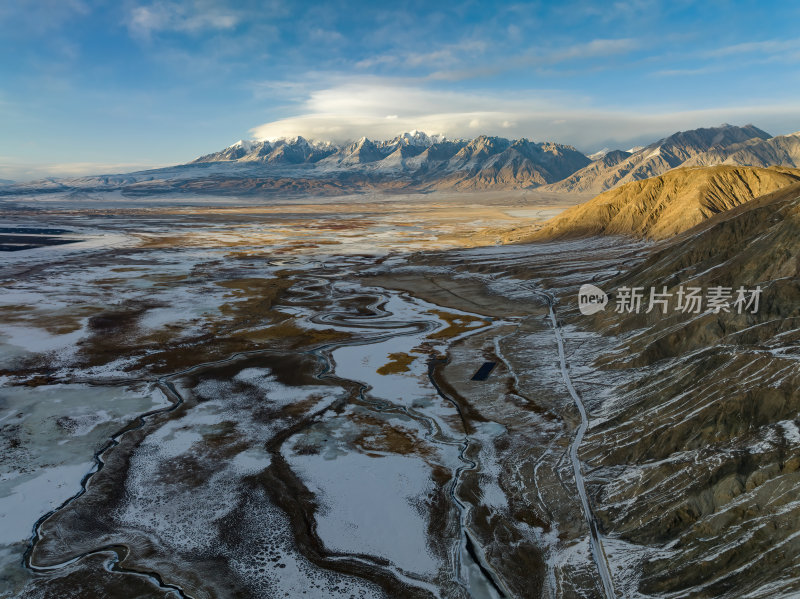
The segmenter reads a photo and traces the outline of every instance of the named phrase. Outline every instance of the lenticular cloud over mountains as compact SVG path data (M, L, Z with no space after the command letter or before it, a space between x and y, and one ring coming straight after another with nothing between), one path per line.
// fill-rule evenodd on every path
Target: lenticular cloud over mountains
M588 106L570 97L551 92L522 90L502 95L443 92L377 83L342 85L310 92L297 109L297 115L262 124L251 129L250 134L256 140L271 140L300 136L310 139L323 139L340 143L366 136L372 139L391 139L400 131L420 130L445 135L451 138L473 138L480 134L508 137L555 140L572 145L590 153L610 144L627 148L673 132L706 126L711 122L757 122L769 130L788 133L799 128L795 107L790 105L764 106L734 106L720 109L676 111L629 109L623 103L602 108Z

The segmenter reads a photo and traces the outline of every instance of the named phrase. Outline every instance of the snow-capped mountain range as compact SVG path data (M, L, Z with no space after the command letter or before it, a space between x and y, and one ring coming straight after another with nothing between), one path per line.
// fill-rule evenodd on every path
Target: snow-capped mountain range
M337 153L342 154L337 164L361 163L386 158L399 150L402 157L417 155L434 144L440 144L448 141L443 135L429 135L420 131L410 131L389 140L373 142L364 137L345 145L336 145L329 141L321 141L309 140L299 136L268 141L240 140L221 151L199 157L193 163L224 161L258 161L268 163L315 163Z
M240 164L259 164L265 167L305 166L304 173L329 174L344 171L366 175L372 178L406 176L417 182L460 188L481 188L494 185L535 186L557 181L590 163L590 159L571 146L552 143L537 143L525 139L513 140L497 137L480 136L471 140L450 140L442 136L413 131L388 140L374 141L364 137L350 143L340 145L297 137L272 141L239 141L225 149L196 159L193 164L233 162Z
M266 141L239 141L219 151L201 156L186 164L131 173L64 179L49 179L28 183L1 186L0 196L7 197L15 194L80 190L117 190L129 194L144 194L178 192L233 194L307 193L334 194L383 189L417 191L445 189L466 190L544 188L549 191L598 193L626 182L656 176L681 166L727 164L800 167L800 134L774 137L753 126L724 125L676 133L646 146L620 150L604 149L588 157L570 145L481 135L471 140L451 139L414 130L384 141L365 138L342 144L296 137Z

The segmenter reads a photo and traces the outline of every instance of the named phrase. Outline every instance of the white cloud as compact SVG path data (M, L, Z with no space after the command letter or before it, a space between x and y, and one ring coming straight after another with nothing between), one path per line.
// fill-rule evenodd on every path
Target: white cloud
M148 38L155 32L166 31L178 31L192 33L209 30L227 30L232 29L240 22L240 17L232 11L209 5L204 2L197 2L190 4L164 1L160 1L145 5L135 6L130 12L127 23L128 28L133 36Z
M653 76L697 76L730 71L740 71L745 67L751 67L755 65L766 65L772 63L795 63L800 61L800 39L784 40L775 39L753 42L747 42L696 52L690 52L679 56L685 60L691 60L691 66L661 69L653 72Z
M633 51L641 45L637 40L630 38L625 38L621 39L597 39L584 43L577 44L542 55L536 62L552 64L569 60L578 59L609 56Z
M464 135L481 127L508 129L520 113L554 108L556 100L535 100L530 97L510 100L491 95L478 95L452 91L430 90L414 86L408 83L378 79L371 79L356 83L341 83L313 91L300 103L298 116L267 123L253 129L254 136L260 139L271 139L298 134L341 141L359 137L363 134L379 137L392 135L401 130L421 129L428 132Z
M800 49L800 39L794 39L790 40L767 40L755 42L746 42L738 44L726 46L707 52L705 56L714 57L729 57L743 54L749 56L768 54L770 55L781 54L795 50Z
M427 72L426 79L432 81L458 81L488 77L518 69L541 69L568 62L585 62L590 63L613 56L630 53L641 47L642 42L632 38L599 39L559 46L534 46L526 48L517 47L511 52L497 56L498 44L480 40L467 40L454 44L445 44L427 52L407 51L376 55L356 62L354 66L364 72L387 67L394 69L421 69Z
M329 43L339 43L345 41L345 37L337 31L320 27L312 27L308 32L309 39Z
M485 52L489 45L486 41L479 40L465 40L455 44L447 44L429 52L407 51L394 54L384 54L378 55L358 61L355 66L363 69L383 65L402 66L411 68L420 67L443 67L455 65Z
M704 75L725 70L735 69L736 65L710 65L702 67L694 68L665 69L654 72L653 75L661 77L670 77L675 76L679 77L684 76L693 76Z

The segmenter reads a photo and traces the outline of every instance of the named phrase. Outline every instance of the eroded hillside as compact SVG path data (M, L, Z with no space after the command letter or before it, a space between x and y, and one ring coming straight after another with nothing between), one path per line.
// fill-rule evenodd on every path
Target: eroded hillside
M676 169L660 176L630 183L606 192L587 202L566 210L530 236L531 240L541 240L582 237L594 235L623 235L641 238L663 239L687 230L708 218L800 180L800 170L777 167L767 168L719 166Z

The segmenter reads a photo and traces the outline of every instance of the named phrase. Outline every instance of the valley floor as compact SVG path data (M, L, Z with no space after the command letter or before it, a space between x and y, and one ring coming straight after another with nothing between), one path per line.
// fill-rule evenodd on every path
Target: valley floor
M0 597L545 597L680 596L680 583L644 590L649 565L680 551L665 535L633 538L634 521L616 518L607 487L622 495L623 466L603 463L600 430L613 415L614 391L639 380L637 368L598 370L594 359L612 350L617 341L573 314L577 286L611 276L642 261L648 246L615 238L530 245L503 245L560 208L548 196L488 197L464 207L445 195L414 198L361 198L361 202L293 202L277 206L168 206L158 202L121 211L102 198L31 200L8 211L11 226L66 229L82 241L14 253L0 270L0 447ZM495 365L484 381L472 377L487 362ZM762 579L751 596L768 596Z

